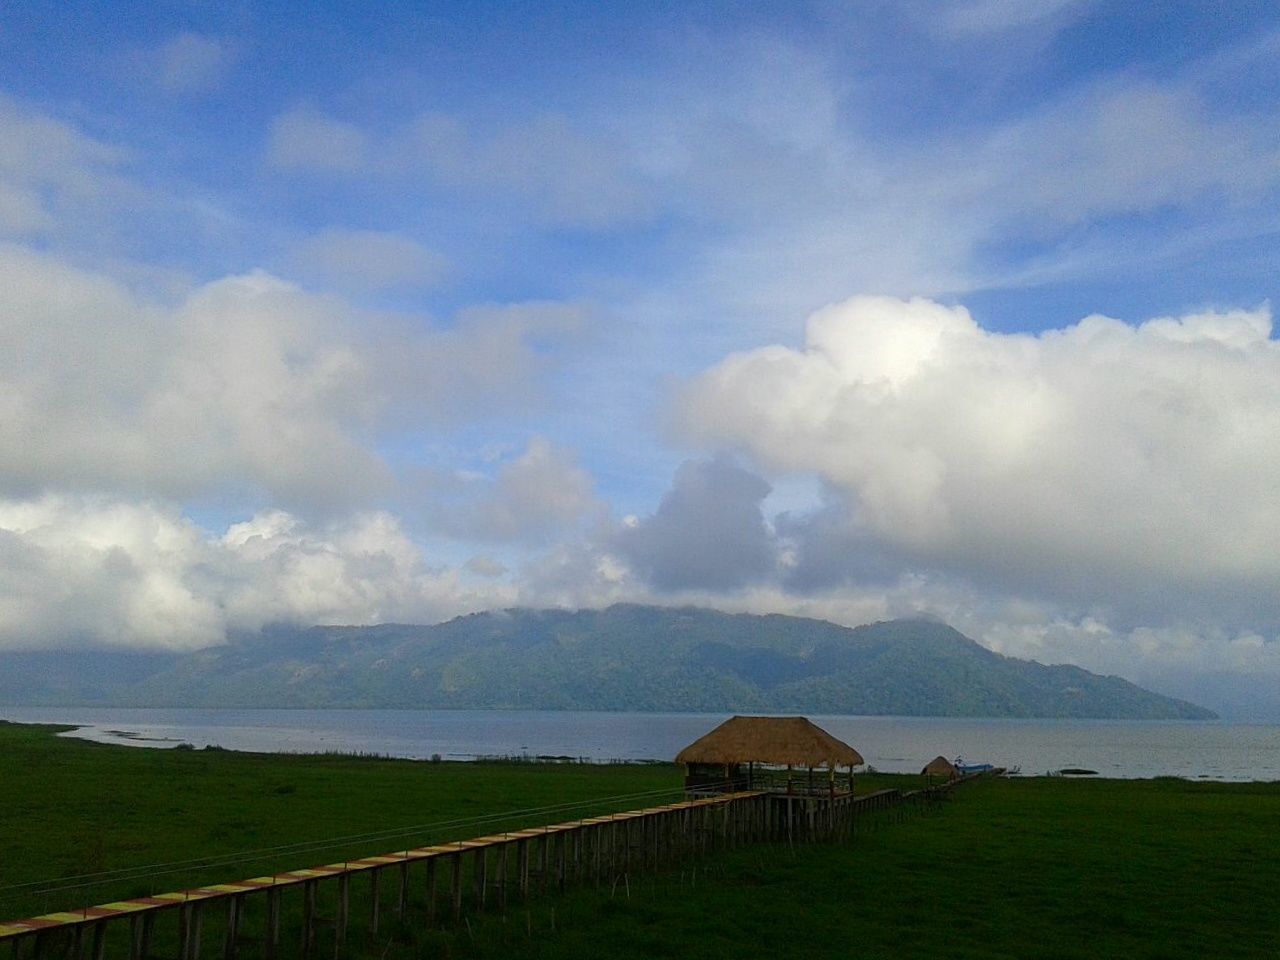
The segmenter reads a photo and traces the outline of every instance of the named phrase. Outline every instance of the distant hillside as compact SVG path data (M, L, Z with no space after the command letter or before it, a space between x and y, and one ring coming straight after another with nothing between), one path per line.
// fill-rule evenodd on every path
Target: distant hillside
M274 628L205 651L171 656L91 655L88 674L76 670L82 655L0 654L0 704L85 703L149 706L479 708L739 712L795 712L940 716L1207 719L1215 715L1190 703L1154 694L1118 677L1103 677L1073 666L1049 666L997 655L944 624L918 620L885 622L852 629L817 620L782 616L731 615L704 609L616 605L604 610L567 611L518 609L467 616L432 626Z

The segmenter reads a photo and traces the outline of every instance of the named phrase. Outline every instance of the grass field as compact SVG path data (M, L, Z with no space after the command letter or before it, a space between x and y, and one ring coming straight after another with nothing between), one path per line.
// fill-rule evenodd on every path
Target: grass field
M391 940L351 946L367 957L698 957L1198 957L1280 957L1280 785L1026 778L966 784L940 812L896 822L882 817L844 844L795 847L759 844L597 890L580 890L498 916L473 917L462 929L441 932L402 926ZM679 776L673 767L433 764L333 757L278 757L218 752L175 752L99 746L50 737L43 728L0 726L0 804L0 887L27 880L448 821L676 787ZM109 896L129 895L251 875L259 863L215 867L215 876L178 873ZM281 868L342 859L342 852L285 855ZM430 828L436 840L491 831L456 824ZM344 855L392 850L399 844L363 842ZM69 905L25 903L35 909L0 909L7 917ZM580 816L523 814L526 824Z
M677 795L681 777L673 765L628 765L432 763L359 757L249 754L226 751L182 751L113 746L51 736L63 727L0 724L0 920L257 875L446 840L668 801ZM38 895L13 886L139 866L222 857L224 863L201 869L149 870L143 878L100 883ZM333 839L376 834L381 836L334 844ZM259 850L290 845L295 849L264 855ZM68 884L40 883L39 888Z

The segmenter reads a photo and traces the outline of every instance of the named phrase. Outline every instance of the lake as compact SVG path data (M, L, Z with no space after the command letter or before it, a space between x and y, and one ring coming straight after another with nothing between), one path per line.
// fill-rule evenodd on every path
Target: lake
M610 761L664 760L726 718L726 714L407 710L246 710L0 707L0 719L81 725L73 737L144 747L172 747L182 742L246 751L374 753L397 757L461 759L522 755ZM1086 768L1108 777L1174 776L1220 780L1280 780L1280 726L1218 722L916 718L811 715L812 720L858 749L872 768L892 772L915 772L936 755L1019 768L1027 775L1068 768Z

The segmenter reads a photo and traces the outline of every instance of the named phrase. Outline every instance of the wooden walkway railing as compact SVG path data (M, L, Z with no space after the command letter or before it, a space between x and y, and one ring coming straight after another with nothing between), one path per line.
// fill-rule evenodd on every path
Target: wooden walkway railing
M13 960L105 960L109 957L153 960L159 925L177 960L198 960L209 938L205 922L211 908L222 907L223 915L212 923L224 960L235 960L244 945L255 944L264 958L281 956L282 897L289 890L301 892L301 919L296 948L303 958L315 955L322 931L335 956L340 955L351 925L351 880L360 874L369 878L366 931L376 937L386 898L396 919L405 919L412 907L430 927L445 919L459 921L466 905L481 911L490 903L505 910L510 896L525 902L535 891L562 890L568 883L620 878L635 870L654 869L679 857L743 843L771 840L810 840L847 835L865 814L936 804L962 779L916 791L887 790L865 795L811 796L742 791L289 871L239 881L112 902L0 924L0 945L11 943ZM329 881L335 886L329 916L320 911L320 884ZM250 902L260 906L255 923L248 923ZM388 872L394 885L389 891L385 882Z

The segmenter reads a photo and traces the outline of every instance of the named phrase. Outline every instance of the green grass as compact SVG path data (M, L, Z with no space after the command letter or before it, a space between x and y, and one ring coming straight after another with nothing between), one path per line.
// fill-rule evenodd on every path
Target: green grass
M174 751L103 745L49 735L67 727L0 724L0 920L301 867L421 845L671 800L680 786L680 774L675 766L502 763L436 763L331 755L276 755L213 751ZM39 895L2 889L18 884L244 852L245 861L204 870L180 870L144 880L104 883ZM269 856L253 854L265 848L407 829L405 835ZM471 823L477 817L584 802L585 808L508 815L486 823ZM659 790L671 792L661 800L590 801Z
M1178 780L1106 781L1033 778L979 782L961 787L942 811L897 822L885 820L842 845L762 846L730 852L703 864L695 885L691 869L640 882L626 899L615 891L585 892L537 908L528 920L515 923L492 917L438 947L451 956L520 958L805 956L875 958L1256 958L1280 955L1280 785L1195 784Z
M1026 778L966 784L940 811L903 820L881 815L845 844L758 845L681 863L656 876L635 874L622 883L537 900L529 907L475 918L458 931L425 931L418 922L395 929L388 921L378 943L363 943L358 923L353 929L352 952L367 957L554 958L744 957L971 958L1212 958L1280 956L1280 785ZM109 747L50 737L48 729L0 725L0 884L334 837L598 798L678 786L674 767L427 763L335 757L292 757ZM257 861L197 877L185 872L90 898L94 901L263 873ZM396 848L394 841L280 858L279 870ZM493 831L456 825L425 830L439 840ZM573 818L576 814L508 816L501 827ZM4 910L6 917L70 906L65 900ZM917 779L882 776L866 778L865 788L914 784Z

